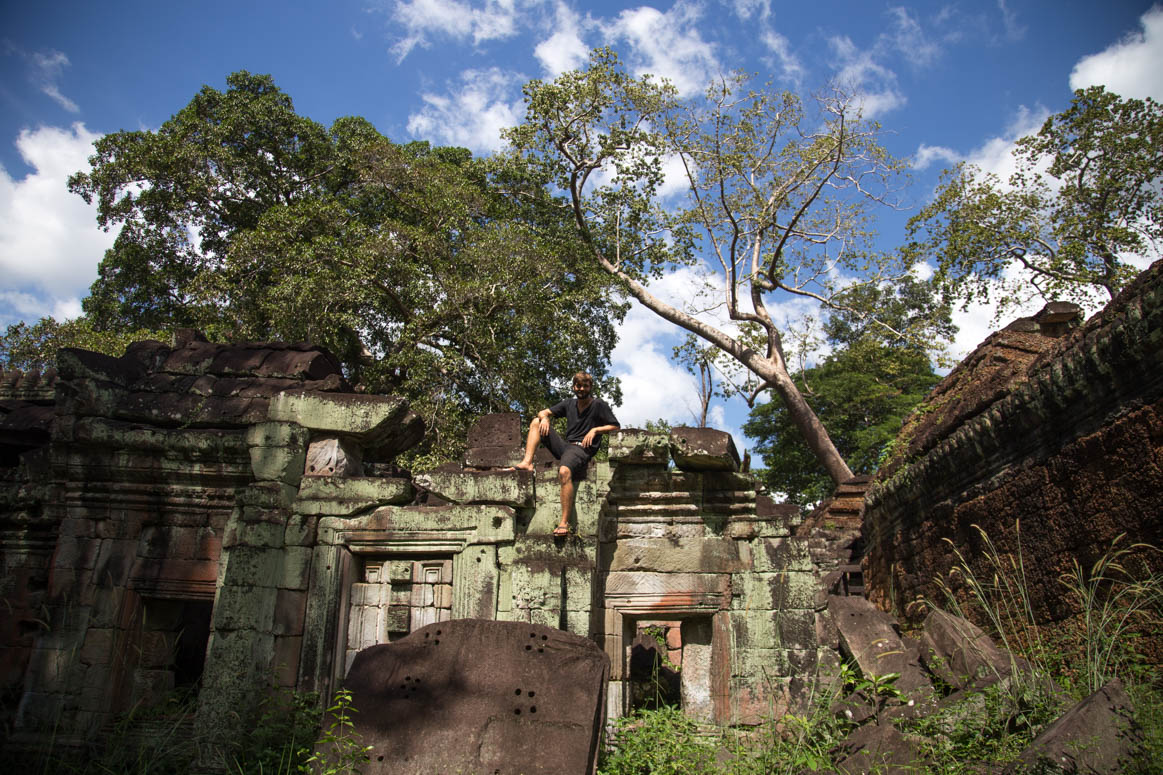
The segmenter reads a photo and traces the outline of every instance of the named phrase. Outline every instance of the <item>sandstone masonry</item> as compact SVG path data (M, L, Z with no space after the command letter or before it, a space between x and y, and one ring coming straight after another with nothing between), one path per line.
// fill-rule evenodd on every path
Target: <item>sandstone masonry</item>
M7 720L22 741L52 729L58 740L89 738L121 712L161 702L174 689L198 691L194 729L207 744L201 765L220 768L222 747L252 720L264 690L272 685L328 695L339 687L358 652L447 620L476 619L523 622L564 630L594 641L611 660L605 708L612 717L624 714L638 701L632 658L651 633L661 633L669 659L682 666L678 689L684 710L706 723L748 724L795 707L836 652L818 639L826 607L808 537L793 535L799 512L758 495L727 433L681 427L669 435L627 429L609 436L608 460L597 460L578 490L575 531L565 540L551 535L559 513L557 475L542 457L535 473L502 470L520 459L524 431L518 415L483 416L471 433L464 462L411 476L391 461L422 438L423 426L400 398L353 393L331 354L306 344L216 345L184 331L173 344L138 342L121 359L65 349L56 376L4 375L0 392L0 530L6 610L0 636Z

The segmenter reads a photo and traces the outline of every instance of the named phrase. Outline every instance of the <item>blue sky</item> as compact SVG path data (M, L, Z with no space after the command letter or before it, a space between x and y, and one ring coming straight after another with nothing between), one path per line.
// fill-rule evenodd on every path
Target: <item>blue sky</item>
M686 92L696 91L717 73L740 68L805 94L835 80L862 93L865 111L886 126L889 150L915 161L912 205L924 204L941 169L961 159L1004 173L1011 142L1069 103L1072 88L1101 83L1127 96L1163 98L1163 8L1150 2L997 0L904 3L860 1L780 2L776 0L576 4L551 0L334 0L330 2L59 2L0 4L0 324L75 314L111 237L96 228L93 211L65 190L66 176L84 165L92 141L103 132L155 128L184 105L204 83L223 89L226 74L239 69L272 74L302 113L326 125L342 115L363 115L394 140L426 139L486 153L500 146L498 129L521 119L521 83L579 65L590 47L610 44L634 70L666 76ZM618 412L627 426L658 417L686 423L694 403L694 382L668 361L674 338L670 325L636 309L627 320L614 365L627 399ZM989 330L990 310L974 309L961 316L960 353L977 344ZM884 213L878 228L886 248L901 242L906 213ZM737 402L718 406L717 423L738 433L746 410Z

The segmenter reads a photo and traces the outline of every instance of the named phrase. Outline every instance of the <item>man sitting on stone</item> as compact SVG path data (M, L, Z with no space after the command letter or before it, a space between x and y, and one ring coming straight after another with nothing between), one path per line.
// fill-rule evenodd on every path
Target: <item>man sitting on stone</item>
M525 454L517 469L532 471L534 455L538 444L543 442L560 464L558 474L561 485L561 521L554 531L555 536L567 536L575 498L575 483L585 479L589 462L600 449L599 435L617 430L621 426L609 406L603 400L592 397L593 377L582 371L573 377L573 390L576 398L564 400L547 409L542 409L531 423L526 444ZM565 440L550 427L550 416L567 418Z

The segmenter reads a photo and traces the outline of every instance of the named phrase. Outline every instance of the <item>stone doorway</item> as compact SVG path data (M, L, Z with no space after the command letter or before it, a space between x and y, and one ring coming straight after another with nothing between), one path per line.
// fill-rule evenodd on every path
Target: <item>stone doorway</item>
M132 663L131 680L124 707L156 705L174 690L187 690L195 695L200 687L208 642L213 605L212 601L150 597L144 596L140 598L140 614L132 635L136 643L126 652Z
M712 621L710 616L692 616L680 619L663 620L642 618L633 620L631 632L633 636L626 649L625 673L628 677L627 711L668 706L681 707L687 716L701 722L713 723L715 719L712 691Z

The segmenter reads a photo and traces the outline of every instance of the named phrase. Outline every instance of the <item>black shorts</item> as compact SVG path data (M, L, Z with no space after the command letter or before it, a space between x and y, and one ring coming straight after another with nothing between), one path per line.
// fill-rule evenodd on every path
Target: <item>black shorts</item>
M554 457L570 470L572 481L585 481L589 461L593 457L578 444L567 442L551 427L547 434L541 437L541 443L547 447Z

